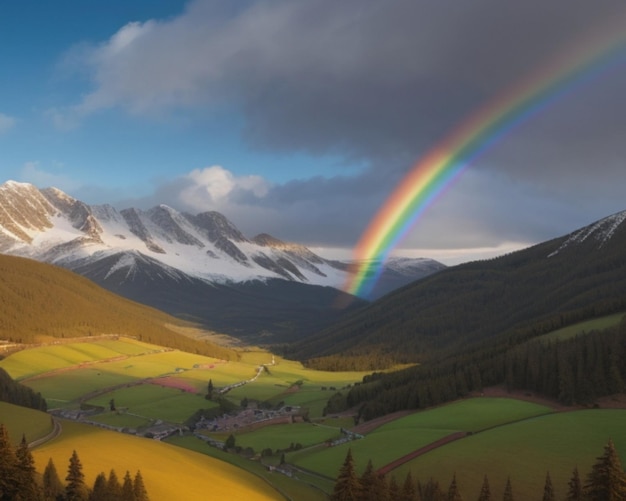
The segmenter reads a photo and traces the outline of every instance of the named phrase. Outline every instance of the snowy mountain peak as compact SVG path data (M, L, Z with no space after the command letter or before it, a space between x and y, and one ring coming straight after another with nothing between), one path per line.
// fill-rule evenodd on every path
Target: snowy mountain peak
M264 232L249 240L224 214L213 211L192 215L162 204L147 210L128 208L119 211L111 205L89 205L55 188L38 189L33 185L11 181L0 186L0 252L28 257L60 265L106 282L140 281L147 283L167 277L178 282L195 279L211 283L245 282L275 278L311 284L340 288L345 282L349 267L346 263L326 260L302 245L282 241ZM424 271L416 268L409 271L404 278L410 279L424 276Z
M551 253L548 257L552 257L562 252L566 249L573 248L587 242L591 242L599 249L606 245L613 237L619 229L625 231L626 225L622 226L626 218L626 211L622 211L597 221L570 234L557 250Z

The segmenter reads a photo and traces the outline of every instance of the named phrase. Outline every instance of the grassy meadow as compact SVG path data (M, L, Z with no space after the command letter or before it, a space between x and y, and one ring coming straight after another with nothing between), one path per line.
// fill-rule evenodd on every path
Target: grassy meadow
M51 417L46 413L15 405L0 401L0 422L7 427L12 444L16 445L20 442L23 433L29 443L33 441L44 437L50 433L53 429Z
M53 458L59 472L64 471L72 451L76 450L82 462L87 483L92 484L99 471L108 472L113 466L121 479L127 469L133 474L140 469L152 501L179 499L197 500L210 499L234 499L275 500L284 499L279 493L263 480L234 466L202 454L161 442L117 433L78 423L64 421L62 436L33 450L38 470L43 471L49 457Z
M466 437L429 452L391 471L401 483L408 471L423 482L434 476L446 489L454 471L466 499L478 494L484 473L488 474L494 496L499 497L510 474L517 499L539 498L547 470L560 496L575 464L585 473L611 436L626 464L626 410L580 410L561 413L542 405L510 398L473 397L410 414L376 428L363 438L330 448L324 443L341 436L340 429L353 427L352 417L322 416L327 400L337 391L346 392L348 387L363 378L364 372L327 372L305 369L300 363L282 359L262 351L242 352L239 360L231 362L154 346L131 339L122 339L52 345L20 351L0 361L0 366L48 399L49 407L78 408L82 402L106 409L89 419L115 427L141 428L158 420L181 424L199 409L215 408L218 403L204 399L209 378L216 389L254 377L260 364L269 364L256 380L226 393L223 397L238 405L243 398L305 408L312 421L235 430L236 445L259 453L268 448L275 452L299 443L303 449L286 453L286 462L302 470L292 478L268 470L258 459L253 461L212 447L192 436L175 436L162 443L65 420L61 436L33 450L40 471L51 455L62 472L73 449L78 451L90 483L98 472L115 468L119 476L141 469L152 499L180 499L181 492L189 499L274 499L283 498L271 485L289 497L304 501L319 501L328 493L350 447L360 474L370 458L376 469L454 432L469 432ZM53 429L50 415L0 403L0 421L7 425L15 443L24 431L29 441L44 437ZM262 460L276 466L279 453ZM206 433L222 441L229 433ZM108 410L112 398L118 411Z
M517 400L502 398L475 398L456 402L436 408L417 412L385 424L368 434L362 439L353 441L334 447L323 447L290 453L287 457L288 461L302 467L334 478L346 455L349 447L352 451L358 473L363 473L370 458L375 468L380 468L394 460L455 432L461 431L472 432L551 412L547 407Z
M511 477L515 499L541 499L546 474L549 470L558 499L564 495L574 467L578 467L580 474L584 478L597 457L602 454L604 445L612 438L621 457L622 464L626 464L626 410L602 409L593 409L549 414L481 432L441 447L411 461L391 472L398 480L404 478L409 470L416 479L426 481L432 476L447 488L454 472L464 498L469 499L478 497L484 474L488 475L492 493L495 498L501 498L506 483L507 475Z

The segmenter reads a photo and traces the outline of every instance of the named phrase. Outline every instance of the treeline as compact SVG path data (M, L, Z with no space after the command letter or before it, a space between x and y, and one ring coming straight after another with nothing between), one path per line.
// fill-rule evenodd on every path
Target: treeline
M14 343L33 344L56 338L82 337L103 334L120 334L138 338L144 341L184 351L227 360L239 358L237 351L185 336L168 327L182 322L159 311L120 297L102 288L85 278L59 267L22 258L0 255L0 339Z
M336 370L355 368L367 370L376 365L381 369L388 365L391 358L394 362L428 362L485 342L495 342L515 336L536 336L580 321L626 310L626 225L622 225L600 249L595 239L571 245L554 254L567 239L561 238L491 260L472 262L449 268L399 289L344 319L335 325L288 348L286 356L304 361L309 367Z
M413 479L411 472L407 473L405 480L399 484L393 475L388 480L385 476L375 472L370 460L363 474L359 477L356 472L352 455L349 450L337 477L331 497L331 501L461 501L465 499L478 499L478 501L490 501L494 500L512 501L516 499L514 488L509 477L502 495L496 495L492 492L487 473L483 479L481 489L477 497L464 498L454 475L447 489L443 488L437 480L431 478L425 483ZM619 456L611 440L604 448L604 454L598 458L583 482L577 468L573 470L571 478L564 488L566 492L565 501L622 501L626 499L626 474L623 470ZM564 498L558 497L548 471L544 483L542 501L554 501Z
M346 402L347 407L360 406L359 417L365 420L400 410L424 408L461 398L472 392L480 392L484 387L504 384L510 390L524 390L533 391L557 400L564 404L592 404L598 397L624 392L626 377L626 318L618 326L602 331L593 332L563 341L547 341L540 338L511 346L505 342L449 357L441 362L434 362L392 373L375 373L364 378L362 383L352 387L347 395Z
M4 369L0 368L0 401L31 408L43 411L47 411L47 405L45 399L37 392L26 386L14 381Z
M50 459L42 475L38 475L35 468L34 461L24 436L17 447L12 446L5 426L0 423L0 501L150 501L140 470L132 479L128 470L121 482L113 468L107 477L102 471L96 478L92 488L86 484L81 462L75 450L70 458L65 483L61 481L54 462Z

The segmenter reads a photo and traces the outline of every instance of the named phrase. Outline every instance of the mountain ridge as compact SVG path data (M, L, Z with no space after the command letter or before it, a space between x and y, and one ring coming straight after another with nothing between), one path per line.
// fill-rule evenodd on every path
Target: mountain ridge
M383 298L348 316L339 323L293 346L290 355L303 360L314 360L319 367L329 368L336 364L339 356L364 360L386 359L407 362L420 361L504 336L532 335L535 330L548 330L602 314L626 311L626 211L621 211L563 236L500 257L457 265L396 290Z
M144 210L132 207L119 210L109 204L91 206L55 188L39 189L30 184L8 181L0 186L0 253L25 257L61 266L87 277L115 293L184 318L192 318L207 327L230 334L280 342L306 335L328 325L345 313L336 310L335 305L350 271L349 263L325 259L303 245L282 241L263 232L249 239L222 213L209 211L194 215L176 210L163 204ZM432 260L412 260L385 271L376 295L383 295L394 288L444 268L442 264ZM357 299L352 307L361 307L365 302Z

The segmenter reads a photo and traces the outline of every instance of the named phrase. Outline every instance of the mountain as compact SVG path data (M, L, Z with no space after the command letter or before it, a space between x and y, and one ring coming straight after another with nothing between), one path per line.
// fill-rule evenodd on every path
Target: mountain
M532 336L581 320L612 312L626 311L626 210L601 220L567 235L494 259L468 263L449 268L399 289L291 348L290 355L304 360L312 358L318 367L333 368L350 366L346 360L352 357L351 365L372 366L395 361L420 362L463 350L498 339L514 336Z
M180 320L154 309L117 296L95 284L91 281L67 270L51 265L13 256L0 255L0 340L5 344L27 344L51 342L58 338L89 337L104 334L123 335L140 338L147 342L225 359L238 358L235 351L206 342L187 337L173 330L174 326L182 324Z
M113 292L181 317L197 320L212 328L256 342L282 342L314 332L338 320L345 313L334 308L349 269L349 264L325 259L301 245L284 242L264 233L248 239L224 216L217 212L181 213L163 204L145 211L130 207L119 211L110 205L90 206L54 188L39 189L32 185L9 181L0 186L0 253L27 257L65 267L89 278ZM393 264L384 270L378 295L443 268L441 264L431 260L407 260ZM352 309L364 306L364 301L354 301Z

